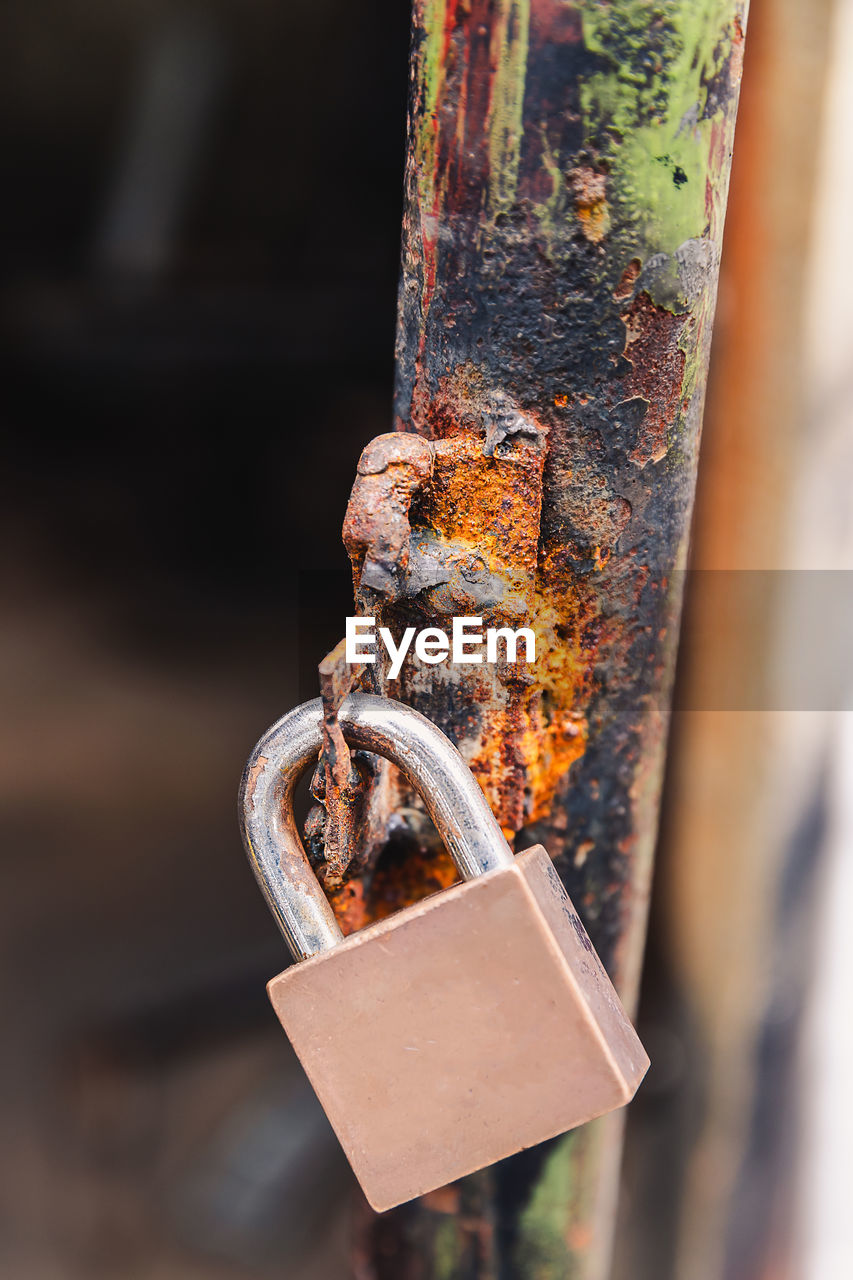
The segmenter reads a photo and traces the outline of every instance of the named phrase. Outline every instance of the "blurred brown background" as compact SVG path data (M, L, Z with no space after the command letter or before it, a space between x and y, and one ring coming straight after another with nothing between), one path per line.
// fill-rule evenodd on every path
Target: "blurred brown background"
M398 260L408 29L405 5L321 3L37 0L2 10L2 423L3 621L0 639L3 871L0 923L4 1022L0 1116L0 1274L13 1280L53 1277L209 1276L247 1273L337 1276L343 1263L311 1262L335 1249L350 1175L268 1009L263 984L284 965L286 951L244 861L236 826L236 788L244 757L266 724L300 699L300 671L318 660L348 609L348 562L338 532L360 448L389 422Z
M405 4L207 0L26 0L2 10L2 408L3 437L0 782L3 1045L0 1085L0 1275L6 1280L197 1280L254 1275L334 1280L360 1271L357 1240L369 1214L265 1001L264 982L284 965L284 947L241 854L233 806L246 752L268 722L314 689L311 668L338 637L350 597L339 527L361 446L389 425L409 23ZM656 1067L631 1114L616 1267L619 1280L757 1280L776 1276L847 1280L853 1265L836 1237L850 1181L834 1162L850 1121L836 1077L844 1019L822 1005L845 962L830 906L846 900L851 750L840 717L780 700L778 711L678 712L641 1023ZM714 356L694 563L712 571L849 569L851 339L841 249L850 189L849 4L753 3ZM696 594L688 620L679 689L685 707L705 662L737 663L757 676L789 646L792 624L785 585L758 618L721 618Z

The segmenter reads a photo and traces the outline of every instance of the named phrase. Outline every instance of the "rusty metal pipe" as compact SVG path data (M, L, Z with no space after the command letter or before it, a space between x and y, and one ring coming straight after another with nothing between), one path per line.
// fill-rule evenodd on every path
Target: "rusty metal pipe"
M533 671L404 667L392 693L423 711L454 739L483 787L500 824L519 844L545 843L627 1005L634 1003L638 987L726 200L747 10L742 0L573 0L415 0L394 423L403 440L425 437L430 457L383 445L382 467L365 467L348 512L348 541L363 609L389 628L446 624L450 614L470 613L535 629L539 658ZM619 1134L590 1128L462 1187L465 1212L442 1217L427 1203L375 1228L362 1248L377 1260L392 1250L401 1276L408 1258L466 1258L454 1276L602 1277L607 1272ZM374 787L372 830L389 829L391 788ZM377 665L370 678L376 692L389 692L387 674ZM360 870L369 912L372 865ZM361 568L377 563L384 577L360 580ZM481 1224L479 1253L471 1246L472 1220ZM572 1195L552 1196L553 1186L573 1187Z

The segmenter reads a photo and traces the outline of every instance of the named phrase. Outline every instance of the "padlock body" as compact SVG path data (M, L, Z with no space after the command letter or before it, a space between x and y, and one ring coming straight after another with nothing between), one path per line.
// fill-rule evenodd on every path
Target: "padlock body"
M372 1206L381 1212L629 1102L648 1066L648 1059L543 847L537 846L516 856L513 865L447 889L353 936L333 949L292 966L268 984L269 996Z

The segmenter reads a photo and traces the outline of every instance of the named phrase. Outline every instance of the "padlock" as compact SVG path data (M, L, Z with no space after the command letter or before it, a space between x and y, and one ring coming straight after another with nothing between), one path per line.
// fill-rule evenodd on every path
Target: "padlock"
M316 758L321 746L321 701L315 699L286 715L260 740L246 766L241 787L242 836L257 877L296 962L268 984L269 998L374 1210L384 1211L630 1102L650 1063L544 847L535 845L514 856L474 777L456 749L437 727L413 709L380 696L352 694L337 714L347 743L391 759L416 787L463 880L345 939L303 851L293 815L293 791L299 776Z

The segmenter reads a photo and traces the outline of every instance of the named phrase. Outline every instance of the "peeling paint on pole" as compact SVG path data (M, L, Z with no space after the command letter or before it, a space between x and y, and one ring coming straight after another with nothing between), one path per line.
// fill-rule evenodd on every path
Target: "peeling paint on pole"
M745 6L737 0L585 0L415 0L408 154L397 350L396 429L430 441L433 467L410 498L411 531L383 587L357 578L359 597L388 626L444 624L466 593L488 621L533 625L540 655L533 671L404 667L399 684L373 668L373 685L418 706L457 741L518 848L539 839L548 847L604 961L631 1003L638 981L680 606L679 574L686 555L744 36ZM455 1212L441 1224L429 1204L400 1212L397 1245L403 1257L408 1236L437 1240L435 1257L453 1257L456 1277L521 1274L543 1280L600 1274L608 1249L596 1219L607 1147L591 1128L482 1176L477 1184L484 1221L506 1202L503 1226L462 1266L464 1228ZM377 914L378 905L369 870L359 878L358 911ZM375 527L376 511L360 512L354 490L349 527ZM569 1199L549 1193L563 1178L577 1189ZM367 541L354 556L355 566L376 561ZM430 581L413 572L417 563L430 565ZM511 1269L536 1256L532 1271Z

